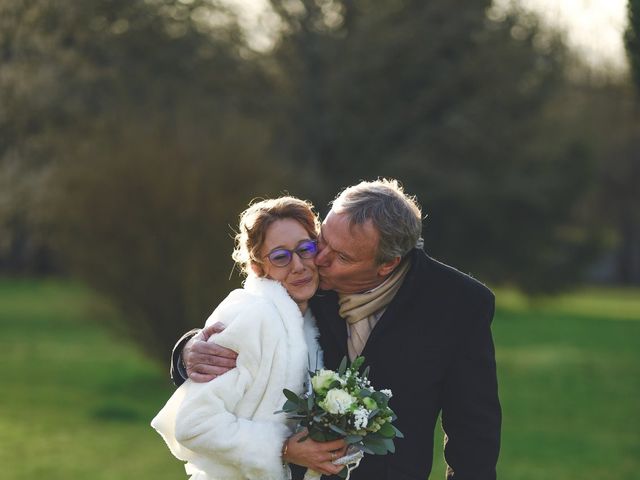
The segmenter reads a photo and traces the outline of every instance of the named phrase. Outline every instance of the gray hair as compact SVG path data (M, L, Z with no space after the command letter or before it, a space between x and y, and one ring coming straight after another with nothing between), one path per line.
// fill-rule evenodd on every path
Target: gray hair
M351 226L364 224L370 220L379 233L379 242L376 260L379 265L398 257L403 257L415 247L422 248L422 219L421 208L414 197L406 195L398 181L393 179L380 179L375 181L363 181L356 185L348 187L341 192L331 203L333 212L347 214Z

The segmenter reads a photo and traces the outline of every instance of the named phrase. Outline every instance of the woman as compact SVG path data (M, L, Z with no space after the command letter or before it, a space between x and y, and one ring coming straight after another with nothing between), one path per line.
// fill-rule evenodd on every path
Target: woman
M207 326L220 321L226 325L223 332L212 337L212 341L237 352L237 368L211 382L196 384L189 380L176 391L152 422L152 426L161 434L174 455L187 463L186 468L192 480L280 480L289 478L289 471L283 458L292 442L297 452L297 462L308 465L295 440L287 441L293 432L284 414L274 414L284 403L283 388L302 393L308 371L322 367L322 356L317 341L318 332L307 304L320 283L314 260L317 250L316 240L319 224L310 204L290 196L257 202L242 213L233 257L247 277L243 288L231 292L207 320ZM315 442L304 442L312 448Z

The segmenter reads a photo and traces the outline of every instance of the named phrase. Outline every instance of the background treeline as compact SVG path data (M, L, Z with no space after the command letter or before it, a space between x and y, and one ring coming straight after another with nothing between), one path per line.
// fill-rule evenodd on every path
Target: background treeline
M408 192L417 195L427 216L424 233L427 252L488 282L516 286L529 293L552 293L590 278L622 283L640 283L640 110L632 79L640 82L639 1L629 2L630 26L626 38L632 73L628 78L590 71L564 47L561 35L539 24L536 18L515 10L507 15L494 10L490 1L452 0L272 0L261 29L273 46L257 49L256 32L243 29L233 10L208 0L2 0L0 16L0 270L5 273L73 273L106 296L129 320L123 327L151 353L163 359L179 333L199 323L240 277L231 274L232 227L249 199L289 193L313 200L321 213L340 188L360 180L386 176L400 178Z

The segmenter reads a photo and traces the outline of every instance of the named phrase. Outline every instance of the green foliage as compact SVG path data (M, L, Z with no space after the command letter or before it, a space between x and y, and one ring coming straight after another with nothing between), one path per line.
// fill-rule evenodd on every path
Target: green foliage
M627 4L628 12L628 26L625 35L625 44L633 78L637 88L640 92L640 0L629 0Z
M218 156L212 161L206 157L207 153L189 146L176 145L170 138L153 135L146 139L139 134L134 138L124 138L115 145L103 145L89 158L70 158L52 170L52 179L61 189L51 192L48 215L51 220L49 228L59 250L73 270L91 285L108 296L124 313L128 320L122 327L150 353L163 360L181 332L201 324L228 289L233 265L230 259L232 226L237 224L237 216L257 190L275 194L268 182L276 180L285 172L272 172L269 165L254 162L259 153L250 150L260 145L256 137L242 149L243 135L250 133L249 125L242 132L230 132L224 127L209 135L204 144L213 143Z
M246 93L263 85L257 66L243 59L238 50L238 29L233 21L210 32L199 19L204 15L228 15L228 11L201 1L177 4L169 1L53 2L36 1L3 3L3 18L8 24L3 46L8 53L8 86L0 91L8 106L0 123L10 141L0 146L6 164L15 163L31 193L30 212L42 236L57 250L66 268L106 295L126 316L127 322L118 321L117 328L140 343L145 351L163 361L178 335L189 328L200 325L229 288L232 226L249 199L259 195L278 195L290 181L288 164L269 155L270 133L259 120L269 96Z
M618 278L624 283L633 284L640 282L640 193L637 186L640 181L640 162L637 155L640 150L640 110L637 103L640 98L640 2L636 0L628 0L628 25L625 34L625 45L630 68L634 95L630 95L628 91L619 91L614 98L618 107L614 110L620 119L621 126L614 137L613 158L603 169L602 175L603 199L607 213L606 217L613 223L617 242L615 255ZM620 97L624 99L622 104Z
M560 40L538 29L535 19L514 15L501 21L489 21L484 15L491 2L465 2L463 7L440 1L387 1L384 7L367 1L341 2L342 21L331 28L317 28L318 8L306 1L306 23L297 16L275 56L282 70L290 73L289 96L295 104L288 115L293 125L305 125L293 139L293 151L313 169L321 157L323 171L331 172L328 194L360 179L385 175L402 179L408 191L418 195L428 217L424 232L428 251L490 281L515 283L530 291L556 290L578 279L601 246L599 232L575 212L595 173L587 135L569 125L582 120L573 107L557 110L571 88L562 66L568 57ZM511 33L517 28L520 33L517 39ZM565 116L573 108L574 117Z
M6 0L0 6L2 73L0 86L0 269L20 244L31 258L54 247L60 264L105 294L126 316L117 327L135 338L146 351L162 361L179 333L200 324L229 288L231 228L250 198L289 193L311 199L321 207L341 188L357 180L385 175L400 177L409 193L417 194L429 217L424 231L428 252L491 282L512 283L533 292L561 289L578 279L601 246L601 224L591 220L585 201L593 188L595 151L586 137L599 137L581 128L583 118L563 69L567 55L559 39L543 37L534 20L513 16L495 22L484 15L491 2L395 0L382 3L365 0L322 2L273 0L270 5L282 24L274 49L262 52L251 51L233 13L216 2L157 0L88 1Z
M299 427L307 429L307 433L298 441L304 441L308 438L322 442L343 438L349 445L356 445L361 452L371 454L384 455L395 452L394 437L404 438L402 433L390 423L398 419L388 405L389 397L383 393L371 389L367 377L358 372L365 362L365 357L359 356L349 365L346 355L342 360L337 371L323 369L316 372L310 372L311 390L300 395L287 389L283 390L286 400L281 410L275 413L287 413L287 418L297 420ZM344 412L338 413L325 403L331 395L333 389L346 396L351 403ZM363 412L368 415L365 424L358 416Z
M114 480L135 477L170 480L184 476L184 468L171 457L163 442L149 426L150 420L174 391L166 371L143 357L132 344L112 337L95 321L96 317L106 318L112 315L88 289L79 285L50 281L14 281L0 280L0 343L8 388L4 388L0 400L0 460L3 466L2 478L8 480L23 480L41 475L53 480L84 478Z
M83 478L118 480L135 477L171 480L184 477L184 468L170 454L161 438L147 424L173 392L165 367L160 368L141 357L132 345L115 339L93 321L96 312L87 309L96 301L85 288L60 282L0 281L0 347L3 353L4 379L6 385L0 398L0 454L5 480L27 480L39 475L54 480ZM493 327L496 344L501 397L504 415L502 448L498 468L498 477L516 480L546 480L551 477L569 480L633 478L640 466L637 448L640 443L640 419L636 401L640 395L640 291L630 289L592 289L533 304L511 291L498 291L496 317ZM436 432L433 479L444 478L441 432Z

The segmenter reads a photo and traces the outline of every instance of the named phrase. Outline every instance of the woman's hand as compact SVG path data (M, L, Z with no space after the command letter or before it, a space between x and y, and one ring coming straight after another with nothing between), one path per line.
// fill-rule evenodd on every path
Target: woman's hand
M318 442L308 438L301 442L298 440L308 434L306 429L288 438L286 444L285 452L283 456L284 461L307 467L325 475L335 475L345 467L341 465L334 465L332 461L345 455L347 444L343 439L326 442Z

